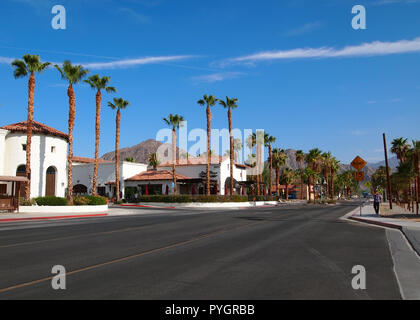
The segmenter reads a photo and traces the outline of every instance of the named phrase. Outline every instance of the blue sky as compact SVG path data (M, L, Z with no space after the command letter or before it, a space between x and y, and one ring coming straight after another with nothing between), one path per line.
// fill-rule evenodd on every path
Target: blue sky
M67 59L87 66L93 74L109 75L120 96L130 101L132 105L122 115L121 147L131 146L156 136L157 131L164 127L162 119L170 113L179 113L187 119L189 128L205 128L205 110L197 106L196 102L205 92L219 97L232 96L240 99L239 109L234 110L234 127L244 129L264 129L277 138L277 147L307 150L314 147L331 152L344 162L349 162L358 154L372 162L383 160L381 133L386 132L389 140L400 136L420 140L420 0L376 0L360 2L341 0L320 1L300 0L281 1L275 0L65 0L2 0L0 6L0 125L26 120L27 81L13 79L10 59L22 57L25 53L40 54L44 61L62 62ZM35 119L66 132L68 111L66 84L52 68L36 78ZM76 87L77 114L75 136L75 155L93 157L94 133L95 93L84 84ZM105 104L114 96L104 95L102 118L101 154L112 150L114 145L115 115ZM58 3L67 9L67 30L54 30L51 26L51 8ZM353 30L351 8L357 4L365 5L367 12L367 30ZM227 128L226 111L216 106L213 110L213 128Z

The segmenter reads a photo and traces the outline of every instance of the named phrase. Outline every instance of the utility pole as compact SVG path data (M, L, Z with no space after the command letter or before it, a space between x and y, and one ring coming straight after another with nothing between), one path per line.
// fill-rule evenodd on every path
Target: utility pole
M384 148L385 159L386 167L387 180L388 190L388 197L390 209L392 210L392 194L390 176L389 171L389 167L387 149L386 136L384 132L383 136Z

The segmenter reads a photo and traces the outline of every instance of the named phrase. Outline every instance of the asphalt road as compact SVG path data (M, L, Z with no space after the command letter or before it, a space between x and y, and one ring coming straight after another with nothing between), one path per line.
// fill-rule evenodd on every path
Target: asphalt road
M383 229L347 222L337 219L354 208L349 206L296 206L230 211L192 211L178 210L136 211L149 214L61 221L8 223L0 225L0 299L258 299L400 299L401 297L385 232ZM53 290L51 284L51 270L54 265L63 265L67 271L66 290ZM351 272L354 265L364 265L367 275L367 289L363 291L352 289L351 282L354 276Z

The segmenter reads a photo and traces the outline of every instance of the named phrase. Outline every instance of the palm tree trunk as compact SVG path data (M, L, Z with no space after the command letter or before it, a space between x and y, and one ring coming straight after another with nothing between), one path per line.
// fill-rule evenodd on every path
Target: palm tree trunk
M211 152L211 116L212 118L210 107L211 106L207 105L206 113L207 117L207 164L206 183L206 194L210 196L210 172Z
M233 195L234 180L233 175L233 167L234 161L233 156L234 158L233 152L234 154L233 146L234 140L233 142L232 116L232 112L230 107L228 110L228 113L229 129L230 139L230 195Z
M116 136L115 153L116 157L115 158L115 163L116 169L115 167L116 175L116 201L119 202L120 200L120 191L119 162L119 156L120 158L119 152L120 132L120 126L121 114L120 109L117 110L116 121Z
M102 97L101 92L99 89L96 96L96 113L95 134L95 156L94 171L93 180L92 193L94 196L97 195L97 182L98 170L99 154L100 132L100 121L101 103Z
M70 205L74 204L73 203L73 191L72 172L73 150L73 133L76 111L76 107L75 96L72 84L70 84L68 88L69 106L69 118L68 122L69 138L69 143L68 166L68 193L67 197Z
M286 185L286 200L290 199L289 198L289 191L288 193L289 189L289 186L287 182Z
M312 200L311 196L312 194L311 185L311 177L308 177L308 193L309 197L308 202L311 203L311 198Z
M177 129L173 128L172 133L172 137L173 155L173 175L174 191L174 195L177 195L177 186L176 169L177 160L176 147L176 143L177 139L176 134L176 130Z
M31 146L33 126L34 102L35 82L36 84L34 73L31 73L28 83L28 104L27 127L27 132L26 155L26 166L25 173L28 181L25 185L25 196L26 200L29 200L31 195L31 154Z
M271 198L272 194L272 171L273 167L272 156L272 148L270 144L269 146L269 152L270 162L269 177L270 175L269 182L270 180L269 185L269 195Z
M258 142L257 143L257 175L256 179L257 181L257 195L260 196L260 150L260 146Z
M280 197L279 185L280 185L279 181L280 177L280 169L278 168L276 168L276 191L277 197Z

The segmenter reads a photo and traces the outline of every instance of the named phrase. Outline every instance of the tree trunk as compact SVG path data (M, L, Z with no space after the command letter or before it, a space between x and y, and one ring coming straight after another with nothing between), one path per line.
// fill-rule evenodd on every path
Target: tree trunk
M276 191L277 197L280 197L279 185L280 185L279 181L280 177L280 169L278 168L276 168Z
M70 205L74 204L73 203L73 189L72 172L73 150L73 132L76 113L76 105L75 96L72 84L70 84L68 88L69 106L69 118L68 122L69 138L69 143L68 166L68 193L67 197Z
M286 200L289 200L289 191L288 193L289 190L289 186L287 182L286 184Z
M260 154L261 150L260 149L260 145L257 140L257 147L256 145L257 155L257 178L256 176L257 184L257 195L260 196L260 164L261 166L260 159ZM257 139L258 141L258 136Z
M234 158L233 160L234 154L234 149L233 145L234 141L233 138L232 112L230 107L228 110L228 113L229 129L230 139L230 193L231 197L233 194L234 184L233 172Z
M272 194L272 171L273 167L272 158L272 149L271 145L268 146L269 150L270 164L269 177L270 175L269 184L269 195L271 198Z
M28 98L27 131L26 154L26 166L25 173L28 180L25 185L25 196L26 200L29 200L31 195L31 146L33 126L34 102L34 96L36 80L35 79L34 73L31 73L28 83Z
M176 130L174 127L172 131L172 135L173 157L173 175L174 191L174 195L177 195L177 186L176 169L177 160L176 147L176 143L177 139L176 134Z
M99 154L100 132L100 121L101 103L102 97L101 92L99 89L96 95L96 113L95 134L95 154L94 173L93 178L92 195L97 195L97 182L98 170Z
M116 138L115 151L116 159L115 163L116 169L115 167L116 175L115 174L116 181L115 179L116 185L116 201L119 202L120 200L120 187L119 166L119 156L120 158L119 152L120 132L120 126L121 114L120 109L117 110L116 121Z
M211 106L207 105L206 113L207 117L207 164L206 183L206 194L209 195L211 194L210 185L210 173L211 153L211 119L212 117L210 107Z
M326 194L328 200L329 194L329 180L328 167L325 171L326 188Z
M313 202L311 200L311 193L312 195L311 186L311 179L312 178L308 177L308 193L309 197L308 201L309 203Z

